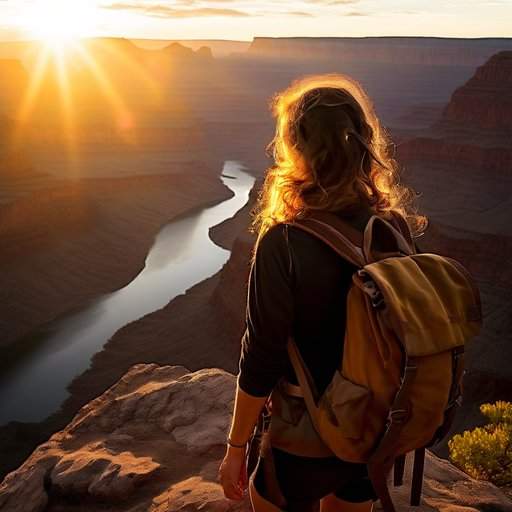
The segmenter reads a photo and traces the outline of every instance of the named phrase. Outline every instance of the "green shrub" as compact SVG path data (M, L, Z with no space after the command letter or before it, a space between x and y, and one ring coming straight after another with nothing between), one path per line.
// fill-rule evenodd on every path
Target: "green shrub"
M476 428L471 431L466 431L462 434L455 435L448 443L450 460L457 466L474 478L487 480L501 486L512 485L512 402L498 401L493 404L481 404L480 411L488 418L489 422L486 426Z

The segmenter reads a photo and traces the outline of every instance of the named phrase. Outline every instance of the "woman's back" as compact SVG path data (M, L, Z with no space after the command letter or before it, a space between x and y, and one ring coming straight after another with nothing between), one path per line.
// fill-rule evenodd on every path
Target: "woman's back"
M295 340L320 392L324 390L341 361L344 336L347 293L352 282L352 276L357 267L341 257L322 241L298 228L290 227L288 235L296 284L293 333ZM351 224L362 231L371 214L352 219ZM291 382L297 383L293 371L289 377Z
M256 396L262 396L271 390L282 376L293 383L297 383L286 349L287 335L292 334L320 393L324 390L341 361L345 326L346 300L352 277L357 267L337 254L326 244L312 235L294 226L282 223L273 226L260 241L250 275L246 318L247 328L242 339L242 355L240 363L240 386ZM363 209L356 215L343 218L361 232L372 214L371 210Z

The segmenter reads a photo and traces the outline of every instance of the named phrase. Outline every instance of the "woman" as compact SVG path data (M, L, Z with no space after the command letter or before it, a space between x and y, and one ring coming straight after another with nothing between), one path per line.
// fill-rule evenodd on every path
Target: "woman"
M293 384L297 383L286 349L288 335L293 335L305 362L320 393L326 388L342 357L347 293L356 267L343 259L319 239L289 224L315 210L331 211L362 232L371 215L380 215L393 222L397 214L406 220L413 235L418 237L426 228L426 218L415 213L413 191L399 183L398 168L392 156L391 145L378 120L368 97L356 81L344 75L329 74L313 76L297 81L274 98L273 111L276 121L276 133L271 145L275 163L267 172L254 214L253 229L258 235L252 258L248 288L245 332L243 336L233 418L225 457L219 469L219 478L228 499L242 499L247 482L245 460L247 443L268 397L283 378ZM288 511L323 511L370 511L376 495L363 464L349 463L336 458L319 438L304 439L300 449L283 449L274 445L271 438L275 474ZM258 464L255 479L257 486L263 486L262 465ZM261 487L257 490L264 495L266 490Z

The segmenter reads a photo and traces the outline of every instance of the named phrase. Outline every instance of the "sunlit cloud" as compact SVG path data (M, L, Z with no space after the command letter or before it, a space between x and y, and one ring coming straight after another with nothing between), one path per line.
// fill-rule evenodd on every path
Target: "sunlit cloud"
M356 11L351 11L343 14L346 16L367 16L368 14L364 12Z
M360 2L360 0L304 0L295 4L299 7L304 7L304 9L286 10L286 2L269 2L259 3L246 0L178 0L172 3L144 1L135 1L117 2L102 5L103 9L134 11L150 17L163 18L183 18L223 16L228 17L268 16L313 17L319 14L318 9L329 8L346 5L352 5ZM335 11L339 14L356 15L354 14ZM234 7L225 7L221 4L226 4ZM311 11L307 9L315 9Z
M345 5L352 4L360 2L360 0L304 0L308 3L310 3L320 5L322 4L327 5Z
M304 16L309 17L313 16L313 14L308 12L300 11L292 11L288 12L284 11L279 14L287 15L298 16Z
M506 0L336 0L214 0L0 0L0 40L29 39L43 35L48 39L52 35L61 40L68 32L75 36L78 28L82 37L112 36L149 39L232 39L248 41L257 36L282 37L312 36L347 37L386 36L487 37L511 37L510 20L512 16L512 0ZM63 23L61 15L32 16L36 3L60 5L59 10L75 14L73 23ZM39 34L34 30L36 25L40 27ZM70 14L64 14L70 20Z
M184 8L168 6L161 4L152 4L126 3L121 2L103 6L106 9L139 11L148 16L163 18L180 18L203 17L223 16L238 17L251 16L248 12L237 9L210 7Z

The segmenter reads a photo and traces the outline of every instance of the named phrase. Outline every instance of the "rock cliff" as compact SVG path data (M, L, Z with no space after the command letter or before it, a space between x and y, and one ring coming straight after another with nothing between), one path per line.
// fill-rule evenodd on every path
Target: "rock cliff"
M512 141L512 51L503 51L494 55L483 65L479 66L473 77L466 83L454 92L449 103L443 111L442 118L438 126L442 129L461 129L466 131L491 132L493 136L498 137L502 134L508 135L508 141Z
M455 91L438 121L421 136L400 144L398 148L398 158L405 168L405 177L412 186L422 193L422 207L436 222L464 230L512 236L510 226L498 220L510 213L510 188L512 181L510 170L512 163L512 126L509 121L512 110L512 51L498 53L477 69L473 77Z
M91 512L100 511L162 512L199 510L212 511L251 510L248 498L241 502L226 500L217 481L217 470L224 453L224 442L231 418L235 385L235 376L219 369L203 369L192 373L182 366L159 366L155 364L139 364L132 367L118 382L97 398L83 407L66 427L37 448L20 468L6 476L0 487L0 509L5 512L47 512L87 510ZM489 483L474 480L433 454L427 453L423 501L419 510L463 510L467 512L481 510L512 511L512 502L498 489ZM399 510L406 510L410 475L408 466L405 485L393 492Z

